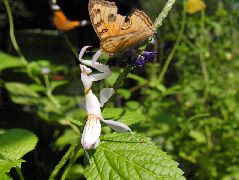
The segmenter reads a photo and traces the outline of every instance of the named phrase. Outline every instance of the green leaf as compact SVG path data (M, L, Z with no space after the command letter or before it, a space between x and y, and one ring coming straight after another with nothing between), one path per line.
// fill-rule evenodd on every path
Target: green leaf
M0 173L0 179L3 180L12 180L12 178L6 174L4 173Z
M31 105L38 103L38 101L39 95L26 84L19 83L15 82L5 83L6 90L7 88L8 92L9 90L10 96L13 102L20 104Z
M129 73L128 78L132 79L136 81L140 84L144 84L148 82L147 80L142 77L139 76L135 74L130 74Z
M198 131L192 130L191 130L189 134L192 138L193 138L199 143L206 143L206 138L204 134Z
M42 85L36 84L32 84L28 86L30 87L29 88L34 91L37 92L46 92L46 87Z
M121 95L125 100L126 98L126 100L130 98L131 94L131 92L129 90L125 89L121 89L117 90L117 93Z
M11 129L11 130L4 132L6 133L0 134L0 155L1 159L10 160L15 161L20 159L27 153L33 150L35 147L37 143L38 139L36 136L36 135L29 131L22 129Z
M40 76L44 73L42 73L43 68L49 69L49 73L50 71L50 62L46 60L37 60L39 61L34 61L28 64L30 65L28 66L31 72L34 76Z
M118 77L120 73L118 72L112 72L112 75L106 79L106 82L111 86L113 86L114 83Z
M14 167L20 167L22 162L24 162L24 160L13 160L15 161L8 160L0 159L0 174L2 173L6 173L10 172L10 169Z
M119 121L124 123L128 125L136 124L137 123L144 120L145 118L145 116L139 111L134 111L126 110L122 108L105 108L103 111L103 117L106 119L111 119Z
M64 85L68 83L68 81L64 80L60 80L56 81L52 81L50 82L52 90L52 91L56 88Z
M85 169L85 176L88 180L107 179L175 179L179 180L182 179L186 179L182 176L183 172L177 166L179 164L172 160L170 156L166 155L166 153L159 149L155 144L150 141L150 139L137 134L135 139L127 133L114 133L105 135L101 139L101 144L97 148L91 159L91 165Z
M83 179L84 169L82 165L80 164L74 164L70 169L68 175L67 174L67 179Z
M63 134L59 137L57 139L55 143L58 148L61 149L65 147L65 146L73 143L75 139L79 138L77 134L72 129L69 129L65 130L64 134Z
M24 65L21 60L20 58L6 54L7 53L0 52L0 71L6 69L10 68L19 67Z
M73 119L68 120L71 121L69 122L78 127L81 127L83 124L81 121Z

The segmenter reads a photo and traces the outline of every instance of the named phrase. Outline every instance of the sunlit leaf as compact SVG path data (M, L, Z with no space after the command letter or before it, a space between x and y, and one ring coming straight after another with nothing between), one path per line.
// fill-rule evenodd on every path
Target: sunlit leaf
M4 132L6 133L0 134L0 157L6 160L11 160L13 161L21 159L25 154L33 150L35 147L37 143L38 139L35 134L27 130L21 129L11 129L11 130Z
M142 113L138 111L134 111L126 110L122 108L105 108L103 112L103 115L105 119L111 119L119 121L124 123L128 125L131 125L139 122L144 120L145 118L145 117Z
M10 82L5 84L6 89L8 90L11 98L13 102L20 104L30 105L35 104L38 102L39 95L26 84L19 83L15 82Z
M113 134L108 134L101 138L101 144L97 147L96 152L92 155L91 162L90 166L85 170L85 175L88 180L106 179L171 179L175 179L179 180L182 179L186 179L182 176L183 172L177 166L179 164L172 160L170 156L166 155L166 153L159 149L155 144L151 142L149 138L136 134L136 139L132 138L129 133L111 133Z
M19 67L24 65L19 57L12 56L8 54L1 52L0 53L0 71L5 69Z
M6 174L4 173L0 173L0 179L3 180L12 180L12 178Z
M10 169L14 167L20 167L22 162L24 162L24 160L13 160L15 161L8 160L0 159L0 174L2 173L6 173L10 172ZM1 180L1 175L0 178Z

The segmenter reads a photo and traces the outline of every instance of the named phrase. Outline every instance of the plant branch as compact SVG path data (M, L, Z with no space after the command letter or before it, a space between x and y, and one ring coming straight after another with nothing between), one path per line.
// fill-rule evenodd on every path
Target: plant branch
M55 165L55 168L49 178L49 180L55 180L55 179L59 172L61 168L65 165L68 160L72 155L77 148L78 148L79 144L79 140L77 140L76 143L73 143L65 154L57 165L56 167Z
M40 84L40 80L32 74L30 69L28 65L28 62L22 53L16 40L16 38L14 32L14 25L13 18L10 6L8 0L4 0L4 3L8 17L9 21L9 23L10 33L9 31L11 41L13 46L15 50L19 56L21 61L22 61L23 65L27 66L26 67L27 74L28 74L30 78L31 78L38 84Z
M84 150L79 148L81 148L79 145L76 149L75 153L74 154L70 159L70 161L66 168L65 169L63 174L61 178L61 180L65 180L68 174L70 169L78 157L84 154Z
M180 31L175 44L168 57L167 58L165 63L159 76L158 81L159 85L161 83L165 75L170 63L171 63L172 60L177 49L178 49L179 43L180 43L183 36L184 30L185 30L186 22L186 11L185 6L186 6L184 2L183 15L182 22Z
M176 1L177 0L168 0L162 11L159 15L155 21L154 26L155 30L156 30L162 25L162 21L167 17L169 12L173 6Z
M11 41L15 50L16 50L17 54L19 55L22 62L26 67L28 64L27 60L26 60L21 51L16 40L14 33L14 27L13 18L10 6L8 0L4 0L4 2L7 13L9 21L10 33L9 31Z
M15 168L18 175L20 179L20 180L24 180L24 179L21 169L18 167Z
M205 61L204 56L201 52L200 55L200 63L201 67L205 82L206 85L204 93L204 102L205 102L208 96L209 86L209 76L206 65ZM201 45L201 47L204 42L203 42L205 27L205 10L202 10L201 13L201 20L200 25L201 27L200 31L201 35L199 39Z

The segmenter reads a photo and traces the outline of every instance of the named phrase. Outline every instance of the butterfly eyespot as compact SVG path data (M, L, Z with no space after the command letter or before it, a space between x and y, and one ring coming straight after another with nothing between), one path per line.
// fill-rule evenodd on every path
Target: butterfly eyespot
M129 27L130 29L130 27L132 23L131 18L127 17L126 16L124 23L124 25L120 28L123 30L127 30Z
M108 21L110 22L114 22L116 19L116 15L114 14L109 14L108 17Z

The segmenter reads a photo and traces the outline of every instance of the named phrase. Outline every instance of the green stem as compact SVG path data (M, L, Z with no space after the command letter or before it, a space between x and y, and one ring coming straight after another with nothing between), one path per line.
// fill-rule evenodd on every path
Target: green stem
M127 66L126 67L122 73L120 73L120 74L116 80L113 85L113 89L116 91L121 87L123 86L124 81L127 77L128 75L131 71L132 69L133 71L133 67L129 65Z
M9 21L10 31L10 33L9 31L11 41L15 50L19 56L21 61L22 61L23 65L25 65L27 69L27 73L31 79L32 79L38 84L40 84L40 80L32 74L29 68L28 63L28 62L22 53L16 40L14 32L14 25L13 18L10 6L8 0L4 0L4 4L6 9Z
M18 175L20 179L20 180L24 180L24 179L21 169L18 167L15 168Z
M79 140L77 140L77 142L71 145L67 152L65 154L57 165L56 167L55 165L55 168L49 178L49 180L55 180L56 177L61 169L66 163L68 160L72 155L76 149L79 145Z
M63 32L63 36L66 42L73 54L76 58L77 60L79 57L79 55L76 49L72 44L68 36L66 36L68 35Z
M204 56L201 52L200 55L200 63L201 67L205 82L206 85L204 93L204 102L205 102L208 96L209 88L209 76L206 65L205 61ZM203 41L204 37L205 25L205 12L203 9L201 12L201 21L200 25L201 31L200 42L201 46L204 42Z
M43 75L46 87L46 94L47 96L55 106L59 109L61 108L61 106L59 102L57 100L53 95L52 93L52 89L50 83L48 74L45 74Z
M111 98L112 100L114 96L118 89L123 86L124 81L127 77L128 75L131 71L132 69L133 71L133 67L129 65L127 65L125 69L124 69L122 73L120 73L120 74L116 80L113 85L114 93L104 105L102 108L102 112L103 111L107 104L107 102L110 102Z
M173 6L176 1L177 0L168 0L162 11L159 15L158 17L155 21L154 26L156 31L162 24L162 21L167 17L169 12Z
M84 150L79 148L82 148L79 146L75 149L77 149L74 154L70 159L70 161L65 170L61 178L61 180L65 180L68 174L70 169L78 157L84 154Z
M14 27L13 18L10 6L8 0L4 0L4 2L6 9L9 21L10 30L9 34L10 32L10 38L14 48L20 57L21 60L24 65L27 66L28 64L27 60L26 60L21 51L16 40L14 33Z
M176 1L177 0L168 0L162 11L156 19L153 26L154 26L155 31L157 31L158 28L162 25L162 21L167 17L169 12L173 6ZM137 54L141 54L146 48L149 43L151 42L152 38L151 36L141 47L140 46L137 52Z
M175 44L169 55L166 60L161 72L158 79L158 83L159 85L162 81L165 75L170 63L171 63L172 60L176 51L177 50L183 36L184 30L185 30L186 22L186 13L185 6L186 6L184 2L183 15L183 17L180 31Z

